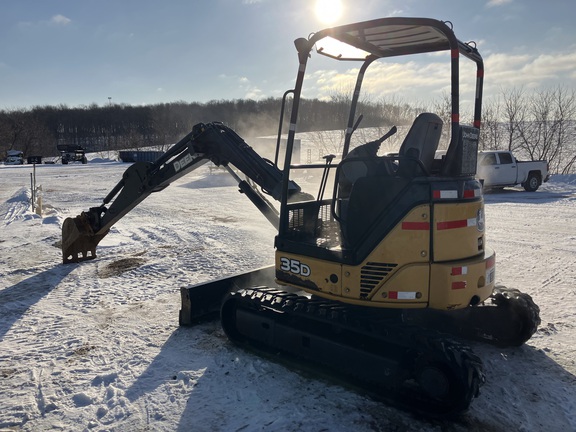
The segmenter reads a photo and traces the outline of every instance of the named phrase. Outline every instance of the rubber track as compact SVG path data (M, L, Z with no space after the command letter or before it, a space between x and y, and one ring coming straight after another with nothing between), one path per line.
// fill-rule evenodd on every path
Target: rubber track
M468 408L473 398L478 396L480 387L485 381L481 360L468 347L450 336L435 331L401 323L399 316L321 299L264 287L244 289L231 293L223 303L222 314L222 324L228 336L236 342L244 342L245 335L237 335L232 311L242 309L286 323L303 331L318 334L318 328L331 328L329 336L323 333L320 337L337 341L381 357L384 365L396 360L396 368L385 374L380 373L376 381L366 378L366 370L363 375L356 369L342 366L349 363L340 359L320 361L324 365L336 370L339 377L345 375L385 400L394 404L423 414L443 416L462 412ZM451 377L450 395L439 399L422 391L415 377L422 369L430 366L439 367ZM280 341L272 341L272 348L278 349ZM351 359L349 364L358 364L357 358ZM289 354L301 356L301 352Z
M494 289L491 295L483 304L453 311L441 311L426 309L404 311L403 319L407 323L427 328L433 328L444 333L449 333L461 338L479 341L502 347L520 346L530 339L537 329L541 322L539 314L540 310L530 295L523 293L516 289L498 285Z
M519 290L499 285L494 288L491 298L492 302L508 315L508 319L512 320L516 319L516 323L519 328L518 332L515 338L507 341L503 340L499 345L504 344L512 346L519 346L529 340L536 331L541 322L540 315L540 309L535 303L530 295L520 292ZM505 317L503 317L501 322L505 322Z

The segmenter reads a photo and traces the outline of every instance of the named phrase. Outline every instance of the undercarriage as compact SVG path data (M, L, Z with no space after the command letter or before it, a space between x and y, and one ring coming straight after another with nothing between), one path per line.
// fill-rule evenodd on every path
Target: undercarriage
M222 304L222 326L228 337L236 343L247 343L268 349L278 350L327 368L341 378L345 377L392 403L428 414L439 415L453 414L466 409L484 381L480 359L467 347L459 342L430 330L423 331L420 327L403 325L391 316L375 317L363 310L347 307L335 302L317 299L310 299L304 296L268 288L252 288L231 293Z
M270 353L281 353L294 365L303 363L314 366L316 371L336 377L396 406L430 416L456 415L467 409L485 381L482 362L465 343L465 339L482 341L499 346L518 346L530 338L540 324L539 309L530 296L498 285L489 300L479 305L456 311L400 310L359 307L325 299L290 288L280 287L270 280L273 268L266 268L259 271L182 289L181 325L190 325L208 318L217 318L219 309L221 324L226 334L234 343ZM254 286L249 283L268 279L268 286Z

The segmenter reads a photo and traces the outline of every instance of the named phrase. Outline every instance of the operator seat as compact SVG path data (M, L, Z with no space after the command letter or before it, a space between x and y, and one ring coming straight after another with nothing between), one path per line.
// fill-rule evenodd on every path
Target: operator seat
M438 147L442 131L442 127L443 123L439 116L433 113L421 113L414 121L399 150L398 175L404 177L412 177L430 173L433 164L435 153ZM418 159L426 171L423 174Z

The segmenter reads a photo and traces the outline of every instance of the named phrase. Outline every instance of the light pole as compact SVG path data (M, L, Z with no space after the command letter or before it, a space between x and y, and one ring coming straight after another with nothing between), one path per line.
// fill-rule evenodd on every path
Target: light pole
M112 136L112 101L111 103L112 97L108 97L109 105L109 130L107 144L108 155L108 159L110 159L110 144Z

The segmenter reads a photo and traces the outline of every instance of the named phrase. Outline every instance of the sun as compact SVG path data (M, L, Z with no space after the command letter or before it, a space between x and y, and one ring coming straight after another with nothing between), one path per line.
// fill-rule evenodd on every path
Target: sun
M323 23L327 24L331 24L335 22L339 19L342 14L343 10L343 6L341 0L316 0L315 7L315 12L318 19Z

